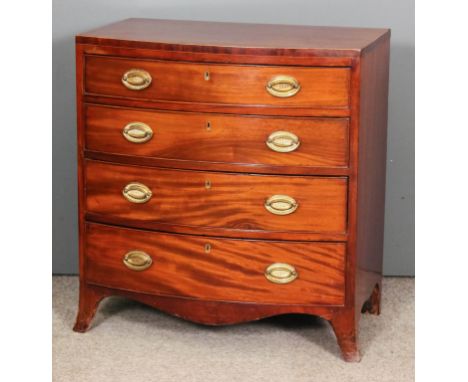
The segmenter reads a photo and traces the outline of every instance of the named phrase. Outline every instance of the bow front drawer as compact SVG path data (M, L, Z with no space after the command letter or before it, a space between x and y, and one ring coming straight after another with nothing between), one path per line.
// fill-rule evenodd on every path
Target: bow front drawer
M220 163L287 166L346 167L348 163L348 118L304 118L252 117L221 114L151 111L95 105L87 105L85 110L86 128L86 149L106 153L178 160ZM253 171L249 166L248 171Z
M201 299L266 303L342 305L344 300L345 243L286 242L241 240L168 234L130 229L115 228L96 224L86 224L86 281L110 287L146 293L189 297Z
M146 227L150 224L160 224L197 227L201 229L215 229L234 230L238 232L253 231L312 232L343 234L346 229L347 177L286 176L254 175L197 171L186 171L110 164L87 160L86 165L86 212L96 215L108 222L113 222L117 219L124 224Z
M94 56L86 56L85 67L85 93L148 100L227 104L232 105L243 105L291 107L348 108L349 102L350 70L346 68L271 66L251 66L140 60Z

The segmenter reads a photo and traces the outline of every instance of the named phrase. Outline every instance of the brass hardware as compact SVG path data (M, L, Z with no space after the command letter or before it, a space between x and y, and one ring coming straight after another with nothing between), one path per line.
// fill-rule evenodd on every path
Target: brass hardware
M148 269L152 264L152 258L146 253L142 251L134 250L125 254L123 258L123 262L126 267L132 270L137 271L142 271Z
M204 247L205 251L205 253L210 253L211 251L211 244L207 243L206 243Z
M133 203L145 203L150 200L152 196L152 191L145 185L137 182L128 183L124 188L122 192L123 196L129 201Z
M212 125L211 127L211 123L212 122L208 121L206 123L206 130L211 131Z
M150 86L152 80L151 76L147 71L140 69L131 69L124 73L121 80L124 86L131 90L142 90Z
M125 126L122 133L125 138L129 141L135 143L144 143L150 140L153 136L153 132L150 126L144 123L140 122L131 122Z
M210 180L206 180L205 183L205 188L207 189L211 189L212 184Z
M286 131L277 131L272 133L271 133L267 139L266 144L270 149L276 152L291 152L296 150L300 145L300 141L298 137L294 134Z
M205 81L209 81L210 79L210 73L209 71L205 71L204 73L204 77Z
M286 263L274 263L266 268L265 272L265 276L267 279L269 281L276 284L285 284L290 283L295 280L299 276L294 266Z
M268 82L266 86L266 90L272 95L276 97L284 98L293 96L299 92L301 88L299 83L294 77L284 75L280 75L273 78Z
M264 205L267 210L271 213L277 215L287 215L293 213L297 209L298 205L295 199L289 196L285 195L273 195L266 200Z

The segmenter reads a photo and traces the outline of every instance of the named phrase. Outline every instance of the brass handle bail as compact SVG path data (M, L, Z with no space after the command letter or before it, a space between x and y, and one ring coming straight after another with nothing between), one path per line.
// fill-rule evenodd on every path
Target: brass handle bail
M129 201L133 203L145 203L150 200L152 196L152 191L145 185L137 182L133 182L126 185L122 191L123 196Z
M124 73L121 80L124 86L131 90L142 90L150 86L152 80L151 76L147 71L140 69L131 69Z
M266 89L268 93L276 97L284 98L291 97L295 95L300 91L301 87L298 81L293 77L285 75L279 75L272 78L266 85Z
M294 213L298 207L298 204L295 199L289 196L285 195L273 195L266 200L264 205L267 210L271 213L277 215L288 215Z
M124 127L122 133L125 139L133 143L144 143L148 141L152 138L153 132L150 126L144 123L140 122L131 122Z
M134 250L125 254L123 258L123 262L126 267L132 270L137 271L142 271L148 269L152 264L152 258L146 253L142 251Z
M266 268L265 272L265 276L267 279L269 281L276 284L287 284L292 282L299 276L294 266L286 263L274 263Z
M298 137L294 134L287 131L275 131L268 136L266 143L267 147L276 152L280 152L285 153L295 151L300 145L300 141Z

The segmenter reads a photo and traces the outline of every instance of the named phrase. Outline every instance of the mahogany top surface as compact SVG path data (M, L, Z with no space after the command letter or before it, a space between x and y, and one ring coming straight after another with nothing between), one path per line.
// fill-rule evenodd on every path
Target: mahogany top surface
M75 40L80 43L152 49L192 51L249 54L306 54L328 56L355 56L381 38L390 33L389 29L354 28L342 27L327 27L288 25L262 24L191 21L130 18L78 35Z

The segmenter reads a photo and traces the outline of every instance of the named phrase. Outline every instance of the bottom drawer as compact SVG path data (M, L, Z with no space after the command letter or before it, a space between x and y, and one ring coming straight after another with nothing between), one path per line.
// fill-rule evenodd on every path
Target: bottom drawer
M344 305L345 243L284 242L231 239L171 234L113 227L90 223L86 225L85 277L88 282L109 287L145 293L189 297L210 300L289 304Z

